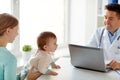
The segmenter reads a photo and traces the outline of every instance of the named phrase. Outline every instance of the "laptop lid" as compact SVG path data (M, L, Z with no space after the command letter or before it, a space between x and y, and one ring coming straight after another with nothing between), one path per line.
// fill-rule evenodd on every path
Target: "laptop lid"
M71 60L71 64L76 67L84 68L94 70L101 71L105 71L106 72L107 71L106 66L104 59L104 56L103 49L99 48L85 46L70 44L69 45L70 54Z

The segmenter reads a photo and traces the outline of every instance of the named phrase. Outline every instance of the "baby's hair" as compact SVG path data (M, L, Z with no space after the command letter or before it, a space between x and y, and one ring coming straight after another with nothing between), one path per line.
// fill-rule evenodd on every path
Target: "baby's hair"
M44 44L45 45L50 41L48 40L52 38L55 39L56 37L56 35L52 32L47 31L40 33L40 34L37 39L37 43L38 49L42 50L46 50L44 48Z

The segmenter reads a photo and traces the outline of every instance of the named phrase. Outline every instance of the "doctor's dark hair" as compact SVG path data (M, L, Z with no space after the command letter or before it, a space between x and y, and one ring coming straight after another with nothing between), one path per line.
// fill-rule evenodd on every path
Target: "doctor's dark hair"
M105 10L113 11L116 12L117 15L120 19L120 4L114 3L110 3L112 4L109 4L105 6Z
M44 48L44 44L45 46L48 42L49 44L49 39L54 38L52 39L56 39L56 35L54 33L47 31L40 33L37 39L37 45L39 50L45 50Z
M0 14L0 36L4 36L3 35L7 28L11 28L11 29L18 25L18 20L13 16L7 13L4 13Z

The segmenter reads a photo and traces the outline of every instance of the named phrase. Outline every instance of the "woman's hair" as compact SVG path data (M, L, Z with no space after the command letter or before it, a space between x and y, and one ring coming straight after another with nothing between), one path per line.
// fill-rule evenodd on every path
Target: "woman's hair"
M9 28L13 28L18 25L18 21L17 18L16 18L13 16L7 13L3 13L1 14L0 15L0 36L2 36L8 27Z
M114 3L112 3L105 6L106 11L107 10L116 12L118 17L120 18L120 4Z
M54 33L47 31L45 32L40 33L40 34L37 39L37 43L38 49L43 50L44 50L44 45L45 45L50 41L48 40L52 38L55 39L56 37L56 35Z

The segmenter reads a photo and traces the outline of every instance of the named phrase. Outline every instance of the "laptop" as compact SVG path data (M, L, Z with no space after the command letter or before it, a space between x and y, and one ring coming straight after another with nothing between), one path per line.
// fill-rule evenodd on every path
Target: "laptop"
M110 67L106 66L106 63L104 57L104 53L102 48L98 48L85 46L72 44L69 44L70 55L71 59L71 64L76 67L78 68L82 68L92 70L106 72L110 70Z

